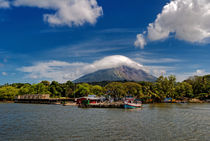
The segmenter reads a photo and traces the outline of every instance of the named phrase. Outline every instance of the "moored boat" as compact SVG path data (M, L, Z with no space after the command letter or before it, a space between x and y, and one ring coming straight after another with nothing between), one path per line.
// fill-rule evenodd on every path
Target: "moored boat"
M137 103L133 102L135 103L128 102L124 102L124 108L129 109L141 108L142 104L139 102L135 102Z
M129 96L125 98L124 104L124 108L129 109L141 108L142 106L142 105L141 101L136 101L133 97Z

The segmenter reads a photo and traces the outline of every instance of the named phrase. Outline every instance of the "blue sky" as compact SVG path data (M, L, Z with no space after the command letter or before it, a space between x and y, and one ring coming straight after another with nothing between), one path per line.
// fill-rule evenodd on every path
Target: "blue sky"
M78 8L70 5L75 0L53 0L53 2L47 2L42 5L40 0L13 0L15 1L0 0L0 84L18 82L24 82L35 83L41 80L56 80L63 83L67 80L72 80L88 72L102 68L96 62L106 63L114 59L122 61L116 58L125 59L124 56L129 58L134 61L143 65L148 72L156 76L163 74L167 76L173 74L177 76L178 82L192 75L203 75L208 74L210 69L209 60L210 45L208 39L210 36L208 27L205 15L210 16L207 11L210 7L203 6L210 2L195 3L191 0L182 0L187 2L183 3L179 0L175 0L174 3L169 0L132 0L132 2L128 0L83 0L84 4L78 3ZM193 15L192 8L182 8L190 3L201 9L199 15ZM174 6L177 6L182 15L176 11L174 13ZM65 8L65 1L71 2ZM95 65L96 68L92 69L91 65ZM141 35L138 39L136 35ZM108 56L112 56L104 59L103 58ZM61 3L60 7L56 6ZM148 25L152 22L152 26ZM202 18L195 18L198 16Z

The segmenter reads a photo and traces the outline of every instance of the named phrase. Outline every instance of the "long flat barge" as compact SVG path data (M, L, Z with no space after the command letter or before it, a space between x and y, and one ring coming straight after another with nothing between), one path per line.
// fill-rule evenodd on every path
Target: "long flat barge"
M124 108L124 104L122 103L98 103L96 104L79 104L78 107L81 108Z
M61 104L70 102L74 102L76 100L73 98L50 98L50 95L48 94L26 94L24 95L19 95L15 97L14 102L17 103L24 103L39 104Z
M21 103L36 104L60 104L69 102L73 102L75 100L73 99L15 99L14 102L17 103Z

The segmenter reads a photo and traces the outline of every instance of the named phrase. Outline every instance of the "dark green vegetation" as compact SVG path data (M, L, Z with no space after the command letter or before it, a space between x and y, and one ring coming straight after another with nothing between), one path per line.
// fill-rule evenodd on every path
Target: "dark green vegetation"
M149 74L143 70L139 69L132 68L127 66L119 66L121 67L106 69L100 70L83 76L80 78L74 81L75 83L88 82L94 82L111 81L138 81L136 82L143 81L147 81L154 82L157 78Z
M50 94L51 97L58 97L56 98L65 97L75 98L85 96L89 94L94 94L99 96L104 95L109 95L115 98L121 98L127 95L132 95L145 101L150 102L159 102L165 98L170 97L175 99L194 98L198 98L202 100L209 99L210 97L210 74L205 76L195 76L188 79L182 82L176 82L176 77L174 76L165 77L161 76L158 78L156 82L128 82L124 81L120 82L105 82L89 83L91 84L85 83L81 83L75 84L68 80L66 83L59 83L55 81L50 82L46 81L43 81L37 84L23 84L21 83L7 84L0 86L0 99L5 100L13 100L15 96L19 95L28 94Z

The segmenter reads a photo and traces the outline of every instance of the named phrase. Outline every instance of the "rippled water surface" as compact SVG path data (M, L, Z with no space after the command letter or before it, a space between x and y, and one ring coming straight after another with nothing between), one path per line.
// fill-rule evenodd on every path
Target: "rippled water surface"
M162 141L181 141L185 140L190 141L210 141L210 104L164 104L144 105L143 109L134 110L116 109L82 109L71 106L49 105L18 104L0 104L0 141L7 141L13 140L22 141L30 140L39 141L53 141L61 140L65 141L70 140L101 140L99 141L108 140L121 140Z

